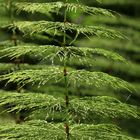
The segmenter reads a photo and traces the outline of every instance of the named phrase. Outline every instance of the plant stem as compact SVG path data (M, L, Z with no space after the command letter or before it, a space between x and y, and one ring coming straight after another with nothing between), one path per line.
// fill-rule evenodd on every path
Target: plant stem
M10 21L13 25L14 23L14 18L12 6L12 1L10 0L6 0L5 2L6 10L9 14ZM19 45L17 43L17 38L16 31L14 30L12 30L12 34L11 39L13 42L14 46L15 46ZM21 113L20 112L16 114L15 115L15 121L18 125L19 124L23 121L21 118ZM18 58L17 57L14 61L15 64L17 68L17 70L20 70L20 61L22 61ZM17 84L16 91L19 93L21 93L21 89L20 85Z
M66 20L67 16L67 12L65 8L64 15L64 29L63 42L64 56L64 61L63 59L64 63L63 62L64 70L63 68L64 77L65 91L65 97L66 111L65 109L66 115L65 129L66 135L66 139L69 140L69 134L70 136L69 129L69 116L68 118L69 110L69 99L68 86L68 82L67 73L68 75L67 70L67 57L66 42L66 33L65 26L66 22L67 18ZM66 1L67 3L67 0Z

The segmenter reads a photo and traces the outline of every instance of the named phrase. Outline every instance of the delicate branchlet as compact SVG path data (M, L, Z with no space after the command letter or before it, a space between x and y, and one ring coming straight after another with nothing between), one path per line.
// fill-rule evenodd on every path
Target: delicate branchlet
M69 89L75 87L88 87L97 88L109 86L113 89L118 90L123 89L131 92L134 90L132 85L121 79L101 72L82 70L77 70L68 67L70 62L76 61L86 63L86 60L91 60L90 65L94 64L94 58L98 55L116 61L127 62L123 57L116 53L99 48L94 48L78 47L73 45L79 35L85 35L86 37L95 36L99 37L124 39L126 37L119 32L105 27L95 26L86 26L69 22L67 18L67 15L70 11L75 13L80 11L89 15L104 16L108 16L114 18L113 11L100 8L86 6L79 3L78 0L74 3L71 3L67 0L63 2L33 3L23 2L13 3L13 5L19 14L22 11L34 14L35 13L45 14L47 17L51 17L54 13L58 15L64 14L64 22L48 21L43 20L39 21L19 21L2 26L2 29L7 29L17 31L24 34L24 36L41 38L43 40L51 40L55 39L50 37L59 36L63 42L56 41L61 46L49 45L41 45L25 43L18 44L17 39L15 35L11 36L15 46L8 45L5 48L5 43L1 44L2 48L0 50L1 58L9 58L10 60L17 59L16 63L19 64L19 58L28 56L29 57L35 56L44 62L51 60L53 66L45 66L41 64L37 67L29 65L21 65L21 69L16 71L12 70L12 72L0 76L0 81L7 81L6 85L15 83L19 85L19 88L29 85L34 85L39 87L43 85L56 84L60 84L63 88L64 98L60 97L55 97L51 95L32 93L29 92L21 94L10 92L0 91L0 107L4 108L4 111L11 113L26 112L24 121L34 118L34 116L43 112L43 120L27 121L21 125L3 126L0 127L0 138L5 139L30 139L36 140L41 139L50 140L80 140L103 139L120 139L133 140L133 138L127 136L115 125L109 124L114 119L140 119L140 112L138 107L123 103L114 98L105 96L78 98L71 99L69 93ZM72 33L75 37L72 39L68 37L67 32ZM90 123L103 123L105 120L106 124L94 125ZM53 65L56 59L60 66ZM67 41L68 38L72 40Z

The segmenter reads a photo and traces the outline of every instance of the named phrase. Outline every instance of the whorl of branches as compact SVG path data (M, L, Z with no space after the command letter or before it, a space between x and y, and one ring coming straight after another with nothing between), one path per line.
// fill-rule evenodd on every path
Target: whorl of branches
M11 139L28 140L26 139L35 140L41 139L50 140L65 140L65 128L63 124L61 123L56 124L48 123L45 121L35 120L33 121L29 121L22 125L12 125L2 126L0 130L0 138L5 139ZM100 140L105 139L110 139L119 140L117 139L124 140L135 140L135 139L125 135L126 134L123 134L117 126L109 124L90 125L83 124L79 125L75 124L76 125L70 125L70 139L73 140L91 139L96 139Z
M119 78L114 77L109 75L102 72L91 72L84 70L79 70L77 71L73 70L75 71L70 71L68 74L68 85L77 86L84 85L97 87L108 86L112 87L114 89L124 89L130 91L134 90L133 86L127 82ZM8 81L7 84L12 82L14 83L18 83L24 85L25 85L29 83L33 84L38 83L39 86L47 83L50 82L58 83L63 81L63 72L61 69L61 68L55 66L51 66L47 68L47 70L42 69L42 70L23 70L15 72L14 72L0 76L0 79L1 81L6 80Z
M64 48L62 47L50 45L46 45L42 46L32 45L33 44L29 45L20 45L4 49L0 50L1 57L10 57L11 59L18 58L25 55L37 55L44 60L49 58L50 60L54 61L56 57L60 59L62 61L64 57ZM69 47L66 47L67 53L67 58L71 59L75 58L79 59L84 57L84 59L87 58L94 58L96 54L97 55L100 55L113 60L116 61L126 62L126 61L123 57L116 53L99 48L92 48L94 49L88 48L79 48L71 46L67 46Z
M73 99L70 101L69 110L69 117L72 119L69 121L74 121L90 123L91 122L97 123L98 119L102 120L118 118L126 118L128 119L133 118L140 119L140 110L138 107L131 105L123 103L114 98L105 96L101 96L103 97L97 97L87 98ZM30 114L27 118L31 116L36 112L34 111L42 110L46 115L44 119L51 117L52 112L53 113L57 114L58 113L64 116L65 112L65 102L63 98L56 98L50 95L43 94L39 93L28 93L20 94L12 92L7 92L1 91L0 98L0 107L1 107L5 108L4 112L16 112L16 113L21 111L26 110L26 112L30 112ZM54 121L57 117L57 115L53 115L52 118ZM60 120L65 120L65 116L64 118Z
M14 25L9 25L9 28L17 29L21 31L25 34L29 34L31 35L35 33L50 32L52 30L53 30L55 35L57 33L57 29L62 32L65 30L65 31L69 31L73 33L76 32L76 37L80 34L82 34L86 36L93 35L95 35L99 37L115 38L119 38L123 39L126 37L121 34L121 33L111 29L107 29L106 27L94 26L84 26L72 23L66 22L67 23L60 22L42 21L18 21L20 22L15 22Z
M88 7L90 6L81 5L80 3L76 4L78 3L71 3L57 2L41 3L31 3L26 2L22 3L16 3L15 5L18 10L16 11L18 12L23 11L30 12L32 13L37 12L49 15L51 13L59 13L59 10L63 8L66 8L66 11L71 12L77 12L81 11L88 14L97 15L103 15L111 17L114 17L111 11L110 9L110 11L105 9L93 7Z

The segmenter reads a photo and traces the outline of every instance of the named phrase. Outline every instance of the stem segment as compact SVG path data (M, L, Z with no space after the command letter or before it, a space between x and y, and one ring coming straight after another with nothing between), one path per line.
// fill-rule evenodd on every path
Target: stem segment
M69 100L68 85L68 81L67 74L68 76L67 69L67 57L66 42L66 29L65 31L66 28L65 27L67 15L67 12L65 8L64 15L64 29L63 42L64 56L64 60L62 61L64 61L63 65L64 67L63 71L64 77L65 91L65 97L66 111L66 120L65 125L66 139L69 140L70 140L69 135L70 137L69 128L69 116L68 118L69 110ZM67 0L66 1L67 3Z

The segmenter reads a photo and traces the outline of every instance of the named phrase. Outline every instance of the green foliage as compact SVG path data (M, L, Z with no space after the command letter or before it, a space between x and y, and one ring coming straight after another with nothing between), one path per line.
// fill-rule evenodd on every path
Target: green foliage
M64 131L65 129L64 125L60 123L56 124L48 123L44 121L40 121L38 120L36 121L31 121L24 123L26 124L20 125L5 126L4 125L0 131L0 136L2 139L9 138L7 139L11 139L28 140L26 139L35 140L41 139L50 140L51 137L51 139L54 140L66 139ZM114 125L108 124L107 126L106 124L92 125L81 124L79 125L75 124L70 126L70 139L72 140L91 139L100 139L98 140L107 139L112 139L117 140L118 138L121 140L136 140L132 138L124 135L123 135L119 129L119 128ZM15 128L16 126L16 130Z
M51 80L51 81L55 80L53 81L58 82L63 78L63 74L62 72L59 68L59 67L54 66L50 66L45 70L27 70L21 71L10 73L4 76L1 76L2 80L10 79L8 81L8 83L13 82L25 85L28 83L30 83L35 84L36 82L40 84L38 85L43 84L43 85L45 84L49 81Z
M81 3L76 4L78 3L70 3L58 2L42 3L29 3L25 2L27 3L19 3L15 4L16 8L17 6L18 12L22 10L25 11L30 12L32 13L37 12L45 14L50 14L50 12L55 13L59 13L59 10L63 8L67 8L65 9L69 12L75 12L75 14L78 10L78 13L81 9L81 11L86 13L89 14L100 15L104 15L114 17L114 15L108 10L100 8L86 6L84 5L79 4Z
M131 92L131 90L134 90L132 85L120 79L109 75L101 72L89 72L85 70L79 70L77 71L70 71L68 74L69 82L68 80L68 85L77 86L84 85L82 84L96 87L100 87L108 85L109 86L115 89L118 89L123 88ZM8 80L7 84L12 82L17 83L24 85L28 84L29 83L35 84L38 83L40 87L40 85L44 85L48 82L52 82L53 81L55 83L62 82L63 80L63 71L60 69L63 69L55 66L51 66L46 69L48 70L41 69L43 70L26 70L22 71L14 72L4 75L0 76L0 80Z
M101 72L90 72L83 70L80 70L76 71L70 72L68 78L69 76L69 81L76 85L78 85L83 84L97 87L101 87L106 85L110 86L115 89L124 88L130 91L131 91L132 88L131 85L130 85L126 82L120 79L109 75Z
M46 33L51 30L55 31L54 32L54 36L57 32L57 28L58 29L63 32L64 30L72 32L76 31L76 36L78 36L80 34L84 34L85 36L90 35L95 35L99 37L117 38L122 38L123 40L124 36L121 33L113 30L98 26L84 26L72 23L66 22L67 23L59 22L43 21L23 21L25 22L19 21L21 22L15 22L13 27L13 25L10 25L10 28L17 28L25 34L29 34L31 35L35 33L39 33L46 32Z
M42 3L42 1L28 2L17 2L10 4L7 10L11 10L12 13L9 15L11 23L0 24L3 31L11 33L12 42L3 41L0 45L0 61L8 61L8 64L3 67L4 63L3 62L0 66L4 68L1 71L0 81L6 83L5 88L12 86L12 88L17 90L17 92L10 92L0 91L0 106L3 110L2 113L6 112L18 116L14 119L21 119L22 115L24 116L22 124L12 125L8 124L0 127L0 139L19 139L24 140L28 139L63 140L87 140L98 139L96 140L120 139L133 140L134 138L130 137L117 126L118 124L115 120L133 119L138 120L140 119L140 111L139 107L125 103L123 103L113 97L101 96L96 96L96 93L92 93L93 97L84 97L78 98L78 89L74 96L70 96L71 89L90 88L99 89L108 87L120 91L125 89L126 92L134 92L133 86L129 83L121 79L99 71L97 69L89 69L90 71L86 70L86 67L76 70L73 68L69 68L75 60L84 64L88 65L92 68L96 66L95 58L98 56L102 56L115 61L126 62L125 58L114 52L102 49L103 45L101 44L95 48L87 48L87 45L76 47L74 45L75 41L83 35L87 37L96 36L102 39L102 38L107 37L109 42L112 38L113 45L115 38L124 43L125 35L120 32L114 30L116 26L110 29L106 26L100 26L96 23L91 26L72 23L68 19L68 13L82 13L98 17L102 15L105 16L114 17L113 11L95 7L91 7L80 4L78 0L76 2L72 3L66 0L65 2L50 2ZM45 86L59 88L54 97L45 91L45 94L29 92L32 85L38 87ZM34 60L37 65L23 64L19 64L25 59L34 59ZM22 12L24 13L17 16L19 20L14 21L15 10L18 13ZM60 21L46 21L46 19L55 19L56 15L60 17ZM133 33L129 29L127 30L128 36ZM124 50L129 50L129 45L127 44ZM135 52L140 49L137 48L131 49ZM40 43L35 43L36 39L40 40ZM29 13L36 14L33 18ZM114 18L110 23L116 22ZM21 35L24 35L21 41L17 41L21 39ZM106 46L111 46L112 44L107 43ZM125 32L125 30L120 28L120 31ZM94 43L92 47L96 46L97 42ZM40 112L44 115L37 116ZM29 17L25 22L25 16ZM106 24L101 21L100 21L101 25ZM135 40L137 38L133 37L131 41ZM62 17L65 18L63 22L61 21ZM124 22L121 23L125 25L128 24ZM48 65L50 60L52 65ZM9 62L13 62L15 64L9 64ZM26 92L28 93L16 93L19 92ZM136 31L132 29L135 35ZM105 68L106 64L101 67ZM63 90L61 93L60 86ZM137 30L140 26L136 26ZM65 95L65 99L61 98ZM2 14L7 18L7 15Z
M8 48L0 50L0 53L3 54L1 57L10 57L11 59L18 58L27 54L31 55L32 54L37 55L43 59L49 59L53 61L58 57L61 61L64 59L64 48L62 47L51 45L38 46L38 45L20 45L16 46L15 46ZM102 49L98 48L92 48L94 49L86 48L78 48L71 46L67 46L69 47L66 47L67 54L66 54L69 59L77 58L78 59L82 59L83 57L90 58L94 58L95 55L103 55L103 56L113 60L119 61L126 62L126 61L123 57L116 53Z
M103 97L94 97L75 99L71 99L69 106L69 116L72 120L69 121L75 121L91 123L91 122L98 123L98 121L117 118L129 118L127 119L134 118L139 119L140 117L140 110L138 107L131 105L123 103L114 98L105 96L101 96ZM60 115L65 114L65 100L62 98L56 98L50 95L43 94L39 93L28 93L20 94L12 92L7 92L1 91L0 97L0 107L6 107L10 104L11 107L7 108L5 112L16 112L16 113L21 111L26 110L26 112L33 112L30 114L31 116L36 112L34 111L42 110L46 113L45 116L46 119L50 117L51 117L52 112L54 114L59 112ZM51 119L55 120L57 115L53 115ZM64 118L63 122L66 119ZM28 119L28 118L29 117L25 118Z

